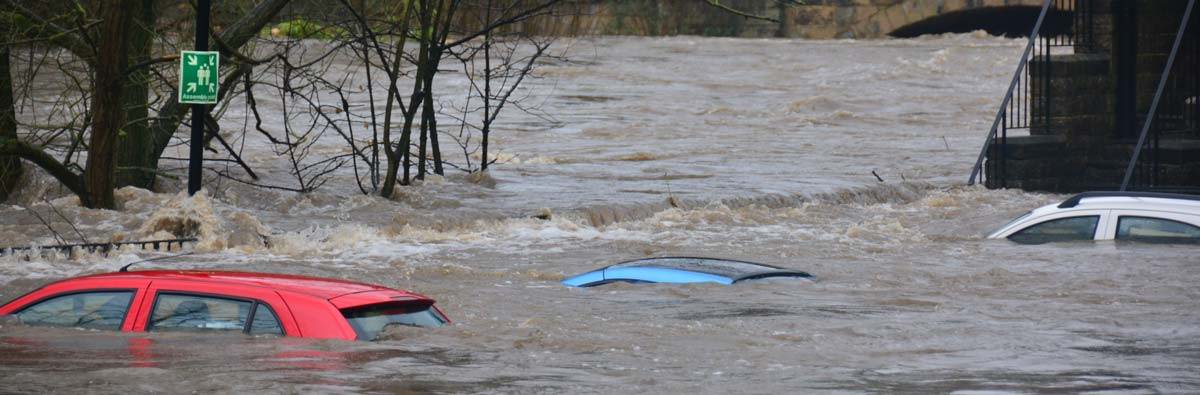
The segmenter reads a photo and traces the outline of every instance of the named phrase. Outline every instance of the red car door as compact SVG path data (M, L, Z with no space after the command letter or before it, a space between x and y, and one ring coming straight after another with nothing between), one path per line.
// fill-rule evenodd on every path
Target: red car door
M149 284L142 299L137 318L132 324L131 331L140 331L154 330L152 321L156 307L161 300L164 306L158 306L161 315L165 305L177 299L194 299L177 304L193 303L197 300L209 301L211 305L219 305L225 302L232 305L252 305L251 313L257 318L260 306L266 306L277 320L285 336L300 336L299 328L291 311L276 290L261 287L210 283L202 281L178 280L155 280ZM249 316L242 319L254 319ZM201 326L200 329L210 328Z
M0 308L0 315L17 313L27 308L62 297L97 292L113 292L128 291L133 293L121 324L118 330L125 331L131 331L134 327L138 317L142 315L147 286L150 281L143 279L120 279L98 278L87 278L85 279L71 280L53 283L16 299Z

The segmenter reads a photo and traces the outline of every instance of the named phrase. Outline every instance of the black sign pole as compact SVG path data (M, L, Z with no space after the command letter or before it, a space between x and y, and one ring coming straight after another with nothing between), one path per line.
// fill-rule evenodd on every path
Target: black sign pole
M200 190L202 178L203 147L204 135L204 117L206 109L204 104L192 104L192 110L190 154L188 180L188 189L189 195L193 195ZM211 4L209 0L198 0L195 31L195 51L208 51L209 21ZM179 89L183 89L182 85Z

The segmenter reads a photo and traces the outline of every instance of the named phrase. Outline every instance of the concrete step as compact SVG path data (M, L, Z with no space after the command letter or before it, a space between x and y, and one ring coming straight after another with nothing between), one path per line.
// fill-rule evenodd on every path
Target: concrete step
M1161 139L1159 143L1158 158L1160 163L1175 164L1179 165L1192 164L1200 165L1200 163L1196 163L1198 157L1200 159L1200 139L1193 138L1191 139ZM1149 140L1146 144L1150 145L1154 142ZM1147 151L1142 153L1146 156L1149 151ZM1130 151L1133 151L1131 146Z
M1111 136L1113 132L1113 118L1105 114L1096 114L1092 115L1064 115L1052 116L1047 119L1033 119L1030 128L1030 134L1040 136L1048 135L1067 136ZM1048 120L1048 125L1044 123Z
M1035 77L1040 77L1048 71L1052 77L1088 75L1106 75L1109 71L1109 58L1107 54L1080 53L1076 54L1055 55L1050 56L1050 61L1046 62L1042 56L1036 56L1028 63L1029 73Z
M1058 136L1014 136L1003 140L997 137L989 147L988 158L1000 158L1003 151L1005 157L1012 160L1035 159L1059 156L1065 149L1065 138Z
M1109 94L1114 92L1114 85L1112 80L1105 74L1096 75L1086 74L1082 74L1068 77L1054 77L1049 80L1049 92L1051 96L1068 95L1099 94ZM1031 95L1036 98L1044 95L1043 92L1046 91L1046 81L1041 79L1031 79L1028 88Z
M1089 95L1055 95L1046 100L1040 97L1036 98L1030 103L1030 113L1039 115L1047 113L1047 105L1050 113L1056 115L1076 114L1081 115L1098 115L1111 116L1113 105L1113 95L1099 94L1091 94Z

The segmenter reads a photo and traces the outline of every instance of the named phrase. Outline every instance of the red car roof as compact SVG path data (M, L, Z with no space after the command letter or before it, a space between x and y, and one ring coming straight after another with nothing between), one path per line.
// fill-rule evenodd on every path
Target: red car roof
M343 280L312 277L296 275L227 271L177 270L150 270L146 271L115 272L78 277L65 280L63 282L84 279L115 279L182 280L226 284L256 286L305 294L325 299L329 299L349 294L373 291L388 291L411 296L415 299L429 299L423 296L380 286Z

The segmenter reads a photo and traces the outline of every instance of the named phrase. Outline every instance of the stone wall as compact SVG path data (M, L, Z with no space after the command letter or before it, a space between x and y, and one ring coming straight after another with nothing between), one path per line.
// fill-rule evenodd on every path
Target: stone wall
M700 0L597 0L569 2L552 17L538 19L523 28L542 34L563 35L597 34L602 35L698 35L752 37L771 37L782 36L819 39L838 38L882 38L903 27L939 16L950 15L972 10L1026 8L1036 8L1042 6L1042 0L806 0L805 4L780 8L773 0L722 0L721 4L752 14L780 20L783 24L741 17L709 5ZM964 15L967 24L987 25L998 18ZM1019 22L1027 30L1033 19L1023 18Z

